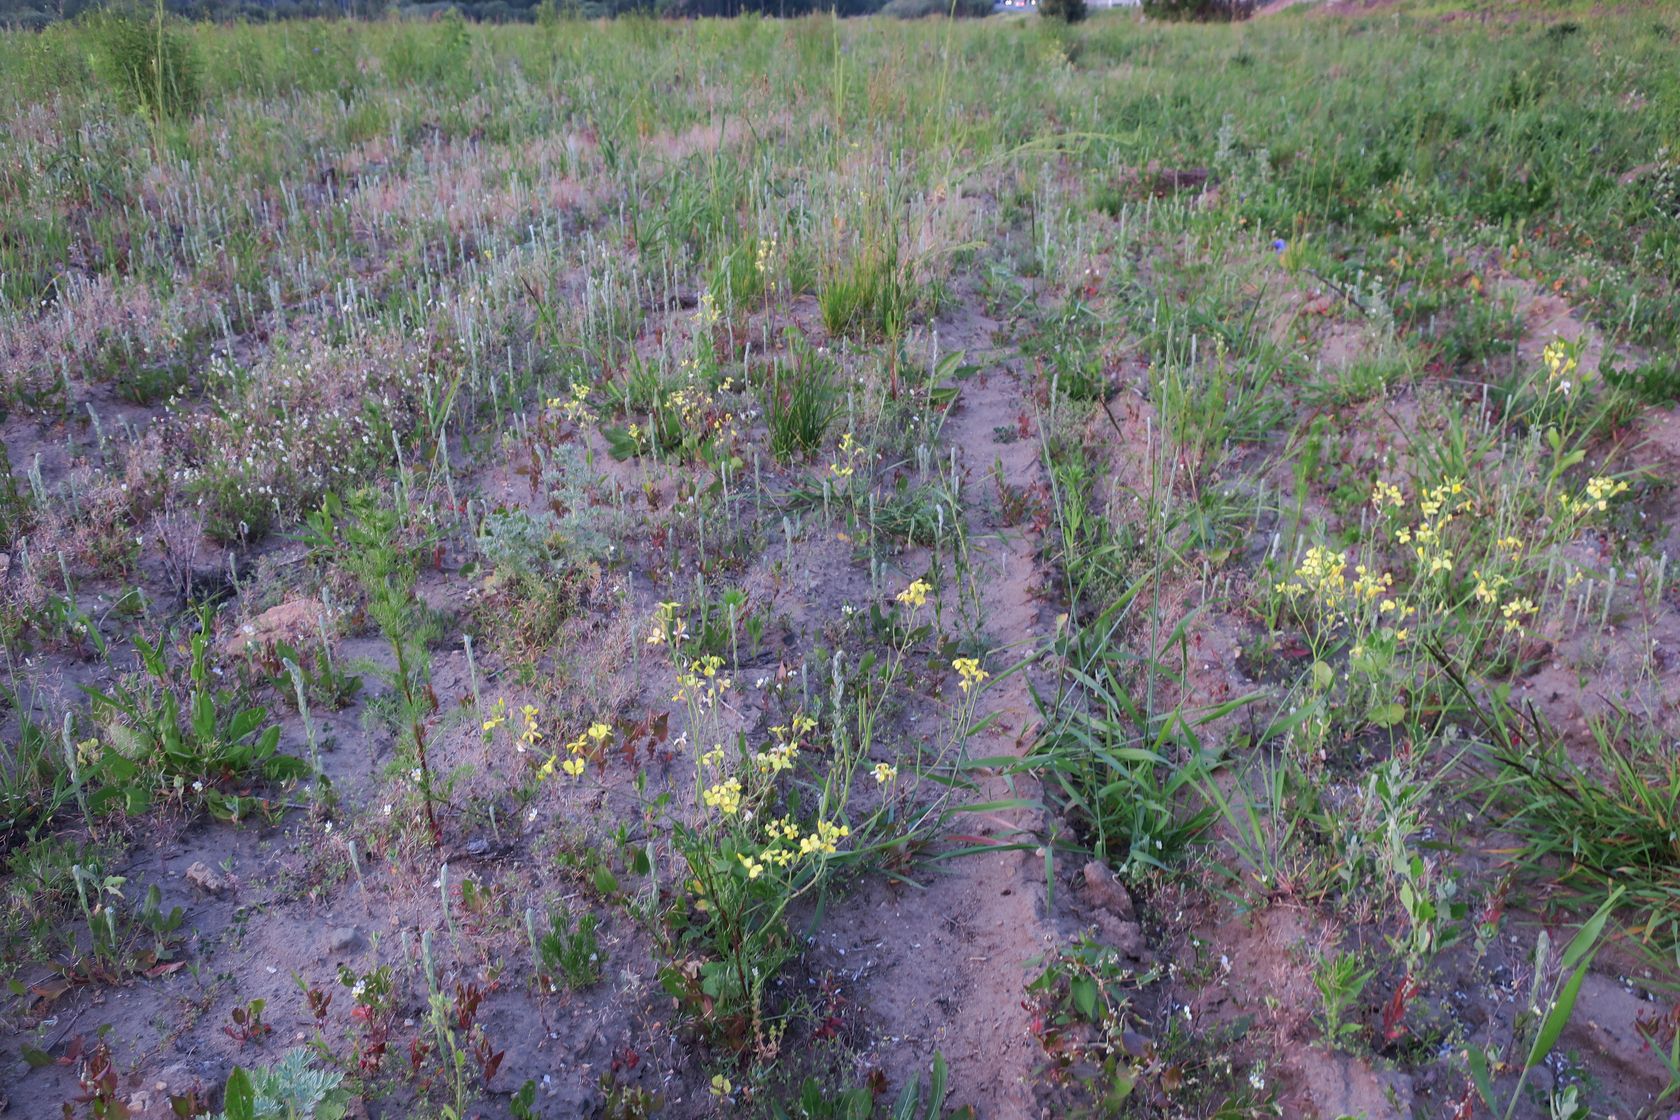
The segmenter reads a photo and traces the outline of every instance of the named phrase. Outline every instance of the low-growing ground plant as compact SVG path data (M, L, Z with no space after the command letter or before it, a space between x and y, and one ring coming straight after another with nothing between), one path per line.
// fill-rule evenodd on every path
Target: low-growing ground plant
M91 691L91 717L100 733L75 745L75 754L86 757L83 766L89 807L96 812L114 809L137 815L160 803L206 809L218 817L236 820L266 803L251 792L251 784L302 778L310 773L309 763L279 751L280 728L261 705L244 705L235 690L217 687L216 674L210 661L213 610L205 606L189 639L186 666L172 665L163 638L153 641L136 634L133 645L143 670L105 692Z
M340 1072L317 1069L308 1050L292 1049L273 1065L253 1069L235 1068L223 1089L223 1108L214 1120L337 1120L348 1115L352 1097Z
M1346 1047L1356 1041L1365 1028L1355 1014L1366 986L1375 974L1375 969L1363 967L1363 962L1357 952L1339 952L1322 958L1314 970L1313 981L1322 1001L1321 1023L1326 1041L1333 1047Z
M574 922L567 908L562 907L549 915L549 928L539 934L534 913L527 913L528 930L536 963L538 981L551 992L564 988L571 991L587 988L601 979L606 958L597 938L599 919L592 913L582 913Z

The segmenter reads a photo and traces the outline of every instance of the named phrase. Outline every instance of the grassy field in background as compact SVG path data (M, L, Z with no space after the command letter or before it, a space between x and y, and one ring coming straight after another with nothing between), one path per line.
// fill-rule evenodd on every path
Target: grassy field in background
M1116 11L1072 27L1034 18L553 22L520 27L441 21L210 26L105 16L0 39L0 976L0 1103L25 1116L525 1117L1667 1117L1680 1086L1680 602L1666 570L1680 543L1680 18L1666 6L1428 2L1303 6L1239 25L1158 24Z

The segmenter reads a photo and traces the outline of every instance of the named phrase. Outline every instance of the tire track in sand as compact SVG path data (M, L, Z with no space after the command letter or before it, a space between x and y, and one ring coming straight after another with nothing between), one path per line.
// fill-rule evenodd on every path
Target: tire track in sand
M983 1120L1037 1117L1032 1076L1043 1058L1023 1002L1028 963L1057 943L1055 924L1046 912L1044 862L1035 840L1043 834L1039 810L1011 810L956 818L954 830L969 839L937 841L948 848L983 840L1000 844L1026 840L1034 848L985 852L913 869L925 889L893 888L878 880L863 886L826 928L823 939L844 956L846 974L855 978L854 999L902 1035L876 1041L880 1051L866 1056L885 1070L895 1086L926 1070L935 1050L943 1053L950 1067L950 1106L971 1105ZM1026 492L1043 481L1036 437L1000 439L999 432L1018 432L1028 405L1029 381L1013 351L991 353L982 373L966 382L945 425L946 456L954 449L961 475L971 572L978 589L983 633L990 653L985 665L994 674L1027 654L1048 625L1036 593L1040 578L1036 535L1023 526L1004 529L987 512L986 494L995 493L994 466L1012 491ZM993 714L993 722L966 745L969 757L1020 756L1030 749L1036 720L1025 673L991 681L977 701L977 719ZM940 326L941 350L962 348L977 356L991 351L996 322L971 310L960 322ZM988 773L978 780L977 804L1014 797L1037 801L1037 782Z

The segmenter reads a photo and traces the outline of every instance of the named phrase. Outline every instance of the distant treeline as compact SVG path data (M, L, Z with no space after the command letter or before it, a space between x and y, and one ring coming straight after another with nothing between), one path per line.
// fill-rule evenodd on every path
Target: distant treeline
M311 17L381 18L391 15L424 19L455 10L470 19L487 22L538 22L544 20L609 18L633 12L672 17L724 17L751 14L794 17L831 9L846 17L880 12L909 17L951 12L951 0L426 0L417 4L392 0L165 0L166 11L187 19L260 22ZM38 28L103 7L103 0L0 0L0 26ZM957 16L979 16L991 13L992 0L955 0Z

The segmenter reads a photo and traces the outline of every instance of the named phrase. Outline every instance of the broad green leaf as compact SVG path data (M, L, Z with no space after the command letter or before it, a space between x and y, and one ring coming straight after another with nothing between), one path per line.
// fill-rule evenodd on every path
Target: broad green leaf
M1082 1016L1089 1020L1095 1020L1099 993L1098 986L1095 980L1088 976L1074 977L1070 984L1073 1003Z
M249 1074L242 1068L236 1066L228 1078L224 1095L224 1115L227 1120L257 1120L255 1106L255 1094Z
M1400 723L1405 718L1405 709L1403 705L1398 703L1389 703L1378 707L1373 710L1370 717L1371 722L1376 726L1382 728L1390 728Z

